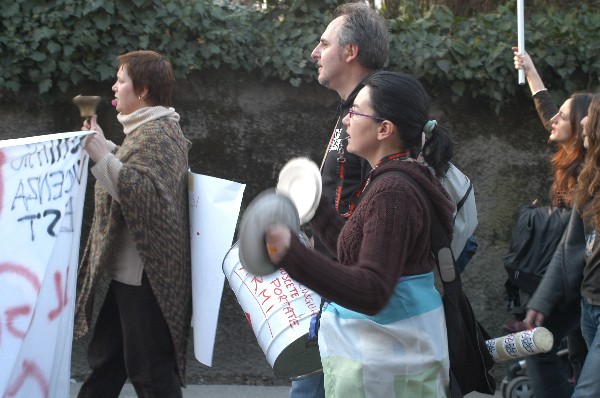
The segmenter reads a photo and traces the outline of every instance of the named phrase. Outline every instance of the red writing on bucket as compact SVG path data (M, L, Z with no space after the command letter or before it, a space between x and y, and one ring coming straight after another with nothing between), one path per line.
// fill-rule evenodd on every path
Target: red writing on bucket
M266 279L261 276L253 275L248 284L254 296L257 300L265 317L274 310L281 310L282 314L286 317L286 321L291 329L300 326L300 319L292 303L294 299L298 299L304 295L304 302L308 305L312 315L316 314L318 309L314 304L310 298L310 294L305 293L309 291L304 287L305 292L302 291L303 286L292 280L285 270L279 269L280 277L274 277L271 275L267 276Z
M248 272L242 264L237 262L234 272L241 280L246 292L250 293L253 299L260 308L260 312L264 318L264 322L271 327L271 323L276 319L280 324L284 322L292 330L304 328L301 324L304 320L317 314L319 310L320 298L308 288L294 280L290 276L284 269L280 268L274 273L263 276L254 275ZM255 325L253 321L257 314L252 318L247 310L246 315L250 324Z
M267 288L263 286L264 280L262 276L253 276L249 283L253 286L253 295L258 299L260 306L263 311L265 315L271 311L275 304L268 303L273 295L268 294Z
M317 314L319 309L319 305L316 303L311 294L311 292L308 288L303 285L300 285L300 290L302 295L303 295L306 306L311 310L312 315L316 315Z
M288 297L288 292L291 299L298 297L299 295L295 286L294 282L284 270L280 268L279 271L282 276L281 278L276 278L270 282L273 287L273 291L277 298L279 303L282 308L283 312L287 318L287 321L291 329L300 325L299 320L294 308L290 303L290 299ZM287 289L284 292L283 288Z

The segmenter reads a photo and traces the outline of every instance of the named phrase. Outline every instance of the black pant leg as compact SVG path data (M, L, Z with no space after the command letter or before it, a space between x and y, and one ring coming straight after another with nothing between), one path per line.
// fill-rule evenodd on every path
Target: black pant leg
M111 283L99 313L88 348L88 362L92 372L82 385L77 398L118 398L127 377L123 353L121 326L119 312Z
M581 333L581 328L577 327L576 329L571 331L567 336L569 355L569 360L571 364L573 375L575 381L579 379L588 349L584 339Z
M174 398L182 398L181 383L177 369L175 352L168 326L152 290L145 272L144 272L141 286L132 286L113 281L115 296L118 304L122 327L125 364L129 378L139 397Z

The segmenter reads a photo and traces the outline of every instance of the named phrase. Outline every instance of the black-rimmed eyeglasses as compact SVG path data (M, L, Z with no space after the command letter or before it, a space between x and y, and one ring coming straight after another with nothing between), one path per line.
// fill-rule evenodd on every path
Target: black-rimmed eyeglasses
M349 118L352 119L354 115L367 117L378 121L381 122L385 121L385 119L371 115L361 113L357 112L352 109L351 108L348 112Z

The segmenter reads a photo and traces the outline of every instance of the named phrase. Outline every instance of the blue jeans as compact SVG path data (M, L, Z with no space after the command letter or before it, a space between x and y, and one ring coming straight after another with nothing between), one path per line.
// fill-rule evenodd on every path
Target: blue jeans
M471 235L468 239L462 251L458 257L455 262L461 274L463 272L467 264L472 258L476 252L478 248L478 244L476 239L474 235Z
M304 377L300 379L296 379L292 381L292 386L289 394L289 398L325 398L324 383L324 376L322 372L318 372L318 373Z
M573 330L578 328L580 320L580 306L577 301L573 301L570 305L565 308L558 308L545 320L544 325L553 335L554 339L554 344L551 351L526 357L526 367L536 398L570 398L573 393L574 386L569 382L569 372L568 359L559 357L557 352L562 340Z
M576 386L573 398L600 397L600 384L598 381L598 374L600 374L600 305L595 305L588 303L584 297L581 306L582 310L581 325L582 334L588 347L588 353L585 360L581 374Z

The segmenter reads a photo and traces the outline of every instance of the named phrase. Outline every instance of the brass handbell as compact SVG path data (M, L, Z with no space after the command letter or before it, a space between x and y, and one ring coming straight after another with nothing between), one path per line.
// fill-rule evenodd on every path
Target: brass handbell
M81 117L86 119L96 114L96 110L98 105L101 101L101 96L87 96L77 95L72 99L75 104L79 109Z

